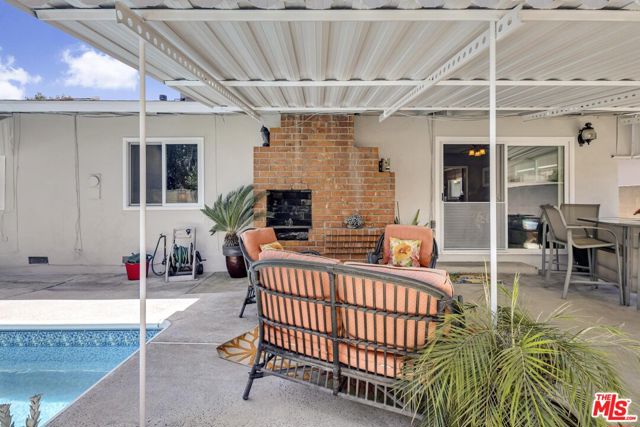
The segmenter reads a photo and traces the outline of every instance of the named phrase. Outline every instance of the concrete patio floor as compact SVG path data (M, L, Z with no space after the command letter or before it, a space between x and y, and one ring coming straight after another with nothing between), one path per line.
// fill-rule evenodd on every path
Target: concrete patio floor
M411 419L326 394L316 389L271 377L255 381L250 401L242 401L241 396L247 377L248 367L220 359L215 351L218 345L252 328L256 324L255 305L249 307L243 320L236 317L246 288L246 279L234 280L218 272L196 282L166 284L158 280L150 280L149 297L164 308L155 312L154 323L169 315L170 326L148 345L148 426L163 426L407 426L411 424ZM19 312L8 313L5 308L19 303L22 311L45 301L81 302L86 300L103 302L103 310L96 321L105 325L111 320L115 323L137 316L137 306L125 313L114 308L137 297L137 286L122 280L122 274L106 273L73 275L65 272L22 274L4 271L0 283L0 324L17 324ZM138 361L135 355L110 374L61 414L50 422L48 426L137 426ZM569 326L588 326L597 323L620 326L633 337L640 340L640 313L633 307L622 307L617 304L617 289L605 287L597 289L575 286L570 292L568 301L575 317L563 324ZM527 275L521 278L522 301L534 314L550 312L566 301L560 300L561 276L554 277L554 283L547 287L539 276ZM640 375L629 357L614 356L628 384L633 403L640 402ZM481 285L464 284L456 286L456 291L464 296L466 301L476 300L482 296ZM74 316L76 324L88 323L94 306L83 309L78 303ZM509 284L513 276L503 275L502 279Z

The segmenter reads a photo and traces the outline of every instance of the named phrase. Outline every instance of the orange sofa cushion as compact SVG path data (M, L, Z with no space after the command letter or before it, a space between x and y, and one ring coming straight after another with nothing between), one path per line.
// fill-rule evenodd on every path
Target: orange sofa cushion
M260 269L261 282L265 288L287 295L310 298L312 301L302 301L279 295L260 293L262 313L266 318L282 324L294 326L325 333L332 333L331 316L331 307L323 301L329 301L331 295L329 274L325 272L306 270L299 268L289 268L271 266ZM275 251L270 250L260 253L259 260L294 260L312 262L323 264L339 264L340 260L318 256L285 251ZM315 339L312 334L299 332L304 334L304 339Z
M248 255L251 259L251 261L255 261L259 259L260 252L262 252L260 246L263 245L277 242L277 238L273 228L257 228L259 229L248 230L242 233L241 237Z
M293 352L329 362L333 362L333 340L306 332L292 330L285 327L278 327L265 324L263 332L264 341Z
M377 351L362 345L356 345L340 343L338 347L339 357L339 361L343 364L356 369L393 378L397 378L401 373L405 362L405 358L397 354L389 352Z
M422 267L429 267L433 253L433 230L427 227L406 225L392 224L386 226L385 230L383 246L383 264L389 264L391 260L391 255L390 240L392 237L403 240L421 240L419 256L419 262Z
M433 336L436 325L434 321L393 317L388 314L413 315L421 316L437 314L437 297L427 292L389 282L380 281L349 275L340 274L336 283L338 300L353 306L345 306L340 317L346 336L392 347L408 350L423 348ZM449 297L453 297L453 289L447 273L441 270L421 268L407 268L355 263L346 264L366 271L389 273L429 283ZM364 312L360 307L383 311L383 313Z

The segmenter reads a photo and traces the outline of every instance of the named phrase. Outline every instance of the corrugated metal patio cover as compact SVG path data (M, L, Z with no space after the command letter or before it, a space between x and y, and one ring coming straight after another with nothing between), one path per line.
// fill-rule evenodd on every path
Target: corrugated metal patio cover
M287 1L277 0L131 0L125 3L203 68L258 111L381 111L392 104L488 27L488 20L502 15L518 2L489 0L306 0ZM523 4L522 25L497 45L498 108L504 110L541 110L591 99L640 89L640 10L640 2L627 0L531 0ZM89 0L13 0L97 48L132 66L137 64L137 36L116 21L113 1ZM471 110L488 108L488 52L482 52L466 65L404 107L410 110ZM197 76L152 47L148 52L148 70L153 77L177 86L183 93L209 105L229 105L228 101L206 86L199 84ZM609 110L638 110L640 103L635 98L608 105Z

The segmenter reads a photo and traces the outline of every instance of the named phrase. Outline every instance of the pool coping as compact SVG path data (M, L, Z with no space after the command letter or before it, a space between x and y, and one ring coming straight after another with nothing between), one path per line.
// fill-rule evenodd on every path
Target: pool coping
M41 326L35 325L9 325L9 328L5 328L5 325L0 325L0 331L18 331L41 330L107 330L112 329L116 330L127 329L138 329L140 324L103 324L99 325L91 324L85 325L45 325ZM59 411L48 420L41 425L45 427L57 418L66 410L72 406L116 371L132 358L139 353L139 346L137 349L108 372ZM151 324L147 324L147 328L158 328L159 332L146 342L147 346L159 336L163 334L171 325L170 320L165 320L160 323Z
M34 324L24 325L0 324L0 331L21 331L44 330L90 330L135 329L139 329L139 323L112 323L110 324L54 324L40 325ZM153 328L163 330L167 328L170 322L167 319L159 323L147 323L147 328Z

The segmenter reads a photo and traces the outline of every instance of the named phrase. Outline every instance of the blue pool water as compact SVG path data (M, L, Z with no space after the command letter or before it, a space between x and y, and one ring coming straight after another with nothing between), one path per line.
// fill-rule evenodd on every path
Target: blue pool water
M0 403L10 403L12 415L17 426L22 426L27 416L29 398L35 394L41 394L41 419L44 423L69 404L134 352L138 349L138 330L130 329L116 330L32 330L0 331ZM160 329L148 329L147 340L158 334Z

